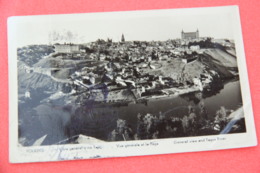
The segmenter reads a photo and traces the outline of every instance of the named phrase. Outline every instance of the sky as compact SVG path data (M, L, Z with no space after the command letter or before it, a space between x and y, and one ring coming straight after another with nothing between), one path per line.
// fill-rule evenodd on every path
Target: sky
M170 39L181 38L181 31L188 32L194 32L198 29L201 37L212 37L218 39L224 38L233 39L234 35L233 11L226 8L200 8L196 9L161 10L124 12L97 13L81 14L59 15L22 16L10 18L8 22L9 40L18 47L34 44L47 44L57 42L64 43L64 39L54 40L49 34L55 32L61 35L65 35L68 31L72 33L73 37L69 42L76 43L86 43L94 41L98 39L105 39L109 38L115 41L120 41L122 33L124 34L126 41L138 40L143 41L164 41Z

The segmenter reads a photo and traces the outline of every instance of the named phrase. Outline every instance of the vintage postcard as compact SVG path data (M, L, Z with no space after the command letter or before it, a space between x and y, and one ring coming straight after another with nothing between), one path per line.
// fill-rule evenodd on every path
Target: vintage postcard
M257 145L246 64L238 6L223 7L118 12L79 14L26 16L11 17L8 21L9 68L10 156L11 163L53 161L145 155L200 151L245 147Z

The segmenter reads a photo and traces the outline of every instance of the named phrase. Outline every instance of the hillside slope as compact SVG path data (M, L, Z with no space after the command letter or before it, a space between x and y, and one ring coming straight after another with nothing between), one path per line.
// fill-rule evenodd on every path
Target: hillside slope
M18 80L19 92L23 92L28 89L43 89L47 91L52 91L54 92L61 89L63 84L52 79L50 76L39 73L34 72L30 73L28 73L23 69L19 68L19 65L18 67L19 71L18 76Z
M230 54L227 53L220 49L206 49L204 53L207 55L208 55L213 58L212 60L217 64L225 67L230 68L228 67L235 68L233 67L237 68L237 62L235 57L230 55Z

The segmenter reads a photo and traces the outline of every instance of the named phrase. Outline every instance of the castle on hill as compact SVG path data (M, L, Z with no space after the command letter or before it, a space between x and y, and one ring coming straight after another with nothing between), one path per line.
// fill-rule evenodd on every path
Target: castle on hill
M189 40L194 39L198 39L199 37L199 31L197 28L197 31L193 32L185 32L182 30L181 34L181 38L184 39L188 39Z

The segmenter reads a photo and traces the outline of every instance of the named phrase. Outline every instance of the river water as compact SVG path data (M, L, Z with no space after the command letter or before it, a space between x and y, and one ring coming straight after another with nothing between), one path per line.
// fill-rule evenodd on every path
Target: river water
M214 118L216 111L220 109L221 106L223 106L227 109L231 109L235 110L242 105L242 101L239 81L233 81L224 85L223 89L219 91L211 91L213 95L206 98L201 98L201 94L203 97L203 93L199 93L197 92L181 96L170 98L159 99L155 100L151 100L147 102L147 105L143 104L131 104L127 107L121 107L117 108L118 113L121 119L124 119L131 124L135 124L136 120L136 115L139 113L144 114L149 113L157 115L159 114L159 112L165 113L166 116L174 116L183 117L184 115L188 115L188 106L190 105L194 107L198 112L198 104L200 100L204 101L206 109L207 110L209 119ZM189 99L194 98L196 99Z
M109 133L115 129L117 120L121 119L125 120L134 133L136 132L137 122L137 114L139 113L144 115L148 113L155 115L158 115L160 111L168 118L173 116L182 118L184 115L188 115L188 105L192 106L195 110L196 114L199 115L199 103L204 101L208 119L213 120L217 111L223 105L226 109L230 109L234 110L238 108L242 105L242 101L239 80L231 81L219 87L212 89L208 92L202 92L204 93L197 92L174 97L169 97L157 99L151 99L144 103L131 103L126 106L112 106L108 104L103 106L98 107L92 103L81 106L77 108L73 108L73 106L63 106L59 107L52 102L52 105L40 104L35 105L31 104L30 110L26 112L19 108L19 117L22 121L19 127L19 136L27 138L27 144L23 145L32 145L35 140L47 134L47 137L42 145L51 145L70 137L81 134L103 140L107 140ZM25 104L24 108L29 106ZM31 113L31 117L27 115Z
M208 92L204 93L196 92L180 96L174 97L169 97L157 99L151 99L145 103L131 103L127 106L123 106L113 107L109 105L101 108L98 108L87 107L88 111L82 114L81 110L80 113L77 113L78 120L72 120L77 129L76 131L71 134L75 135L78 134L82 134L95 137L99 139L107 140L108 135L112 130L116 128L116 123L117 119L124 119L131 128L135 133L137 124L137 114L139 113L143 115L149 113L153 115L159 115L159 112L163 113L166 117L171 117L173 116L182 118L184 115L188 115L188 105L192 106L195 110L196 114L199 115L199 103L204 102L207 113L208 120L213 120L215 117L216 111L220 109L221 106L223 106L227 109L235 110L242 105L242 101L239 81L235 80L227 83L220 87L215 88ZM79 119L79 114L83 115ZM89 108L92 110L89 112Z

